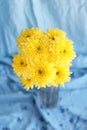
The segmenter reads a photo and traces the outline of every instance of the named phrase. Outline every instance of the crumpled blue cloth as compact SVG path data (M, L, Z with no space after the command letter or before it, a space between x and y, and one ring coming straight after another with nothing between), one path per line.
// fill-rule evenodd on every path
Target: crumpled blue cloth
M0 0L0 130L87 130L87 1L85 0ZM73 65L71 69L73 71L72 78L71 82L65 84L65 88L60 88L59 93L58 106L53 109L44 109L40 104L38 98L38 92L36 89L26 92L23 88L18 79L14 73L11 65L13 53L14 54L18 52L16 40L15 40L17 36L19 36L21 31L26 28L30 28L33 27L40 27L44 32L48 28L59 28L67 32L67 36L74 41L74 47L77 54L77 58L73 61Z

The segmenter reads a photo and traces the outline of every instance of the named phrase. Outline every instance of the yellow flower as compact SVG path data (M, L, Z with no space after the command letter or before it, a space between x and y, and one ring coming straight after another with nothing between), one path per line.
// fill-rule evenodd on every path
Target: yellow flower
M18 47L20 51L18 55L14 55L13 62L12 67L13 65L14 71L17 75L21 77L20 79L22 83L25 87L26 89L33 88L34 84L37 88L44 87L54 85L54 86L63 85L64 85L64 83L69 81L70 79L70 75L71 73L69 69L72 64L72 61L75 57L76 56L73 45L73 42L66 37L66 33L64 31L57 29L48 29L48 31L47 32L43 32L38 28L34 28L30 29L27 29L23 31L22 31L21 35L17 38L18 46Z
M68 44L65 44L60 50L60 64L69 64L76 56L73 46Z
M34 61L34 63L37 62L39 62L37 61L41 59L46 60L47 58L47 56L46 56L48 52L47 48L48 46L47 42L46 44L47 41L43 40L44 41L40 40L38 41L36 40L32 40L32 42L30 42L27 46L24 51L24 56L26 57L27 61L32 62L33 63Z
M35 64L32 70L32 76L35 82L35 84L38 88L42 87L46 87L47 86L51 83L54 78L55 74L55 70L53 66L53 65L50 64L46 62L39 61L39 63Z
M27 29L23 31L22 30L21 36L22 36L28 40L32 38L35 39L41 38L41 37L43 34L39 28L33 28L31 29Z
M46 48L47 52L46 55L48 62L56 64L59 60L60 56L59 57L60 54L58 42L49 41L48 39L47 47Z
M64 57L64 54L62 52L65 46L64 42L65 44L65 38L59 38L61 39L57 39L56 41L49 41L48 39L48 43L46 49L47 47L46 51L47 49L46 57L48 57L48 62L54 63L54 66L58 65L62 64L61 65L66 63L65 60L64 61L62 57ZM69 62L66 64L69 64L70 60ZM66 56L65 59L67 56L66 54ZM66 60L67 62L67 59Z
M43 38L44 32L43 34L39 28L33 28L31 29L27 29L23 31L22 32L20 36L21 37L19 37L15 40L17 41L19 50L23 52L25 49L26 47L27 49L27 45L32 42L32 44L35 40L39 40L42 36Z
M70 66L71 64L71 62L76 56L72 43L74 43L72 41L67 39L68 38L61 38L59 39L55 40L57 41L53 41L49 42L49 43L48 47L52 49L49 50L51 50L49 54L49 60L55 63L55 65L66 65Z
M19 76L23 75L24 77L28 75L28 65L25 59L21 54L16 54L18 55L14 55L13 60L13 64L12 65L15 73Z
M70 77L69 77L71 73L69 70L69 67L67 66L57 66L56 69L56 74L55 79L53 85L56 86L60 85L64 86L64 83L70 81Z
M50 39L54 41L55 40L59 38L62 38L66 36L66 33L64 31L57 29L48 29L47 33L46 34Z
M26 39L23 37L19 37L15 40L17 41L19 50L23 52L27 46L28 43L27 39Z
M71 45L73 44L73 41L68 39L69 38L64 38L63 40L64 44Z
M32 78L27 77L29 78L25 78L21 77L21 80L20 78L22 85L23 83L24 87L26 90L33 89L34 85L33 80L32 82Z
M37 40L33 41L34 42L30 44L27 46L28 47L28 50L31 50L32 52L30 52L36 55L44 53L45 50L47 49L45 48L45 44L40 43L39 41L36 41ZM30 47L31 47L31 48ZM30 48L30 49L29 48Z

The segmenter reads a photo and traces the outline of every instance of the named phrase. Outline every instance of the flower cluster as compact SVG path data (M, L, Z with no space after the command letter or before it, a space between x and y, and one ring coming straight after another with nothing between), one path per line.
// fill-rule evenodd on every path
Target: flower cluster
M63 86L65 82L71 81L70 80L70 74L73 72L70 72L70 66L72 65L72 61L75 57L76 55L73 46L73 42L66 37L66 33L61 30L57 29L48 29L47 32L43 32L38 28L34 28L30 29L27 29L21 32L21 34L17 39L18 46L19 50L19 54L14 55L13 60L13 64L12 64L14 71L20 78L21 83L23 84L26 89L29 89L34 87L35 86L38 88L44 87L49 86L47 87L54 86L56 87L60 85Z

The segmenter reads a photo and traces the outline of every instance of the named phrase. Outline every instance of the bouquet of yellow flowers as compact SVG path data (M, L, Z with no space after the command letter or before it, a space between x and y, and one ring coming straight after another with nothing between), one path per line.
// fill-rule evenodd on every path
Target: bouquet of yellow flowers
M70 72L70 66L72 65L72 61L75 57L76 55L73 46L73 42L66 37L66 33L64 31L57 29L48 29L47 32L43 32L38 28L34 28L30 29L27 29L21 32L21 34L17 39L18 46L19 50L19 54L14 55L13 58L13 64L12 64L14 71L20 78L21 83L23 84L26 90L27 90L34 87L35 85L39 90L39 88L48 86L49 87L51 86L58 87L59 85L64 86L64 83L70 81L70 74L73 72Z

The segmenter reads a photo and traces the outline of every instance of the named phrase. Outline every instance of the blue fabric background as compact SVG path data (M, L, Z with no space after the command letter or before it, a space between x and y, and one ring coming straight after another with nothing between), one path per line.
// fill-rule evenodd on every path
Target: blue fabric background
M87 1L85 0L0 0L0 130L87 130ZM32 27L40 27L44 32L48 28L56 27L61 29L67 32L67 36L74 41L74 47L77 54L77 58L73 62L73 67L71 68L74 73L73 73L71 82L66 84L64 89L60 88L59 93L59 102L57 107L53 109L45 109L39 106L38 96L38 92L35 90L27 92L24 90L15 74L14 74L11 66L12 60L12 55L18 52L17 48L17 44L15 40L22 30L26 28L31 28Z

